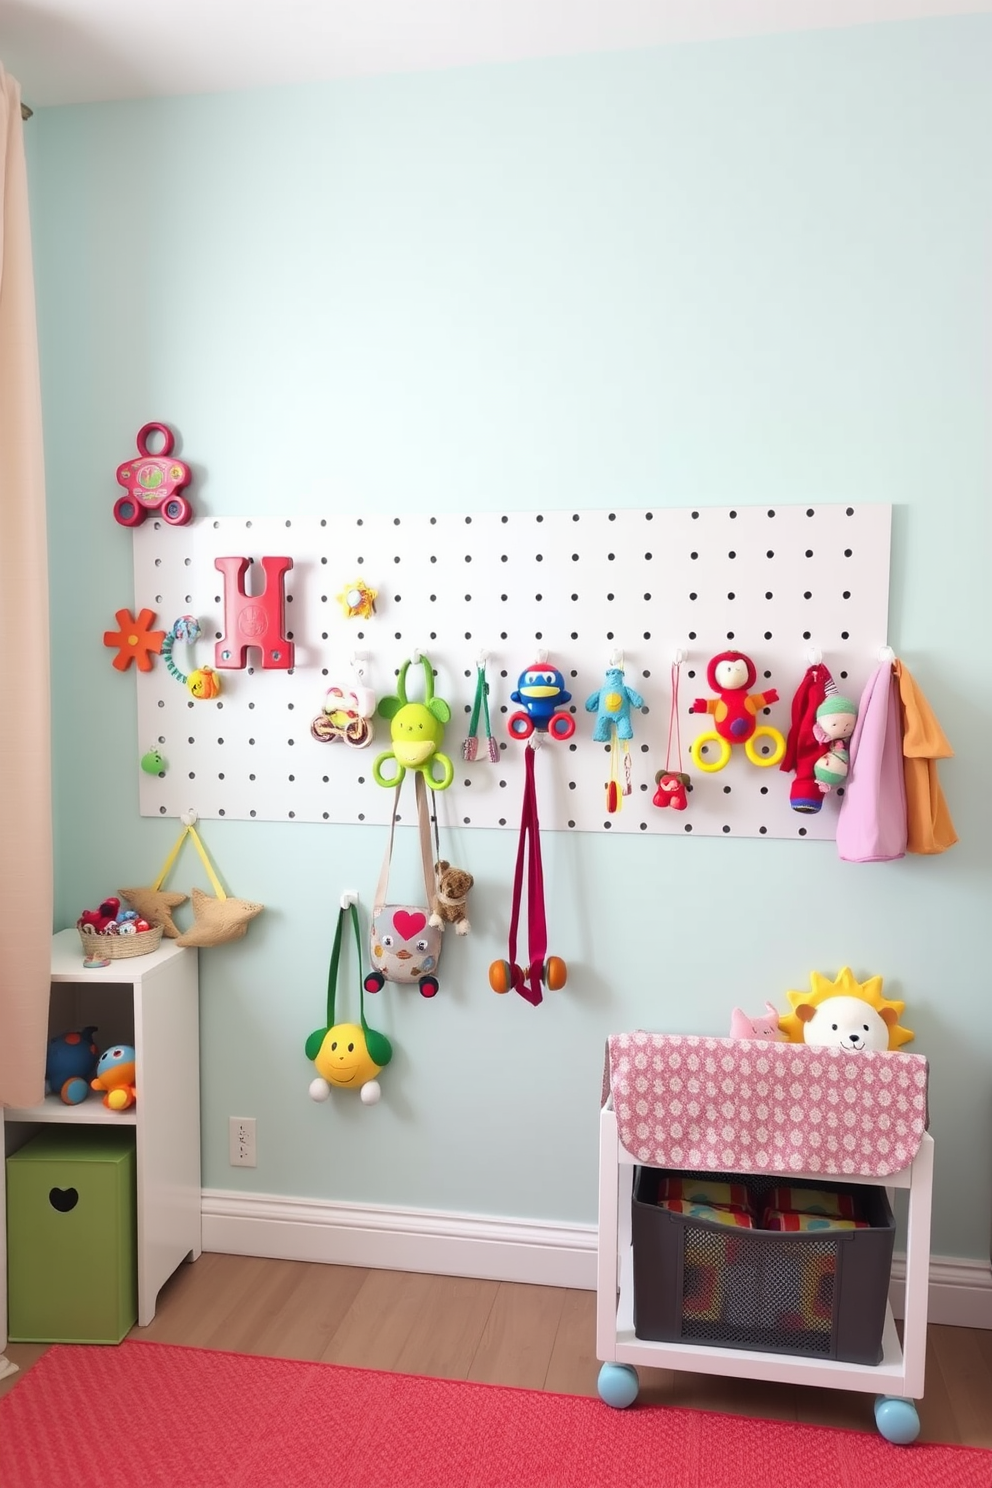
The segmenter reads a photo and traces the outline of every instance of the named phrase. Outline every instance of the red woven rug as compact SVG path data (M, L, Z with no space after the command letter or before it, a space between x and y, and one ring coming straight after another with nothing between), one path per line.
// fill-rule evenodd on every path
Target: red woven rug
M127 1341L116 1347L58 1345L51 1348L0 1403L0 1485L4 1488L233 1488L662 1488L948 1488L991 1488L992 1452L935 1445L892 1446L877 1435L649 1406L615 1410L595 1399Z

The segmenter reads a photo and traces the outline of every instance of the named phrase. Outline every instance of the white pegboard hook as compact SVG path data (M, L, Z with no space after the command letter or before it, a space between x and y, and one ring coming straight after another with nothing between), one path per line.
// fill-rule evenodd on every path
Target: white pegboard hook
M540 665L544 665L549 660L549 654L546 648L540 647L537 652L537 663Z
M687 653L682 647L676 647L672 658L673 664L677 667L681 666L687 659Z
M359 897L356 891L350 890L346 890L341 894L340 901L340 906L343 911L353 905L357 905Z
M624 670L624 653L622 648L615 648L610 652L609 667Z
M419 664L423 658L423 652L419 646L414 646L411 655L411 662L415 665Z
M197 820L197 812L191 808L189 810L180 814L180 819L183 825L187 827L194 827Z
M823 653L818 647L809 647L806 651L806 659L809 666L817 666L821 664L823 659Z
M895 653L892 647L887 644L881 647L878 654L880 663L887 663L892 664L895 660Z
M481 649L477 654L476 661L477 668L483 669L485 668L490 655L489 651L485 649Z

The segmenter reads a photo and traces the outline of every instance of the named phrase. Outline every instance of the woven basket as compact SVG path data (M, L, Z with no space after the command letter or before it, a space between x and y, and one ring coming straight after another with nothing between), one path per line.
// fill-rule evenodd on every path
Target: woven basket
M128 958L149 954L159 948L163 935L163 927L154 925L150 930L129 935L109 935L85 932L76 927L84 950L89 955L95 954L111 960Z

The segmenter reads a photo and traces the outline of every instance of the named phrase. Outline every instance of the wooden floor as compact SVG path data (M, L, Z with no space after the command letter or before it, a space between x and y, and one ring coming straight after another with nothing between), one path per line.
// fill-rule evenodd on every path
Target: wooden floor
M160 1293L157 1315L149 1327L135 1327L130 1336L167 1343L300 1359L592 1396L596 1395L594 1292L207 1253L194 1263L181 1266ZM659 1370L642 1370L640 1400L769 1418L793 1419L874 1432L872 1395ZM919 1403L922 1439L992 1448L992 1331L930 1325L925 1399ZM22 1370L0 1383L0 1395L16 1387L46 1346L12 1343L6 1353Z

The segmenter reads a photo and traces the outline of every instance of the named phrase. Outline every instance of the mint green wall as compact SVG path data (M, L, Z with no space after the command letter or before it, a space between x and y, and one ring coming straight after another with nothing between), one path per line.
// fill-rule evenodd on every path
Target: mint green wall
M488 991L487 963L503 952L515 839L511 832L456 833L451 855L476 873L472 936L446 945L442 994L433 1002L387 990L373 1014L398 1047L379 1108L310 1102L303 1039L321 1021L333 912L341 888L354 883L369 902L385 842L380 829L208 821L204 840L233 891L267 904L243 942L201 954L204 1186L576 1222L595 1220L596 1126L604 1036L638 1026L724 1034L734 1002L757 1010L818 970L882 974L932 1064L932 1126L938 1145L935 1252L974 1257L988 1254L992 1044L987 978L990 794L983 772L991 721L987 636L992 380L992 21L987 17L716 43L633 54L218 96L39 111L29 129L47 441L53 602L58 924L121 883L150 881L175 837L176 823L138 817L134 681L113 671L101 638L118 605L132 603L129 536L111 520L115 468L148 418L174 424L196 469L195 508L203 515L853 501L895 504L891 634L959 751L940 771L963 842L944 858L859 867L840 863L830 843L547 836L551 946L570 963L569 987L538 1010ZM258 1169L227 1166L227 1115L258 1117ZM177 883L202 882L191 856Z

